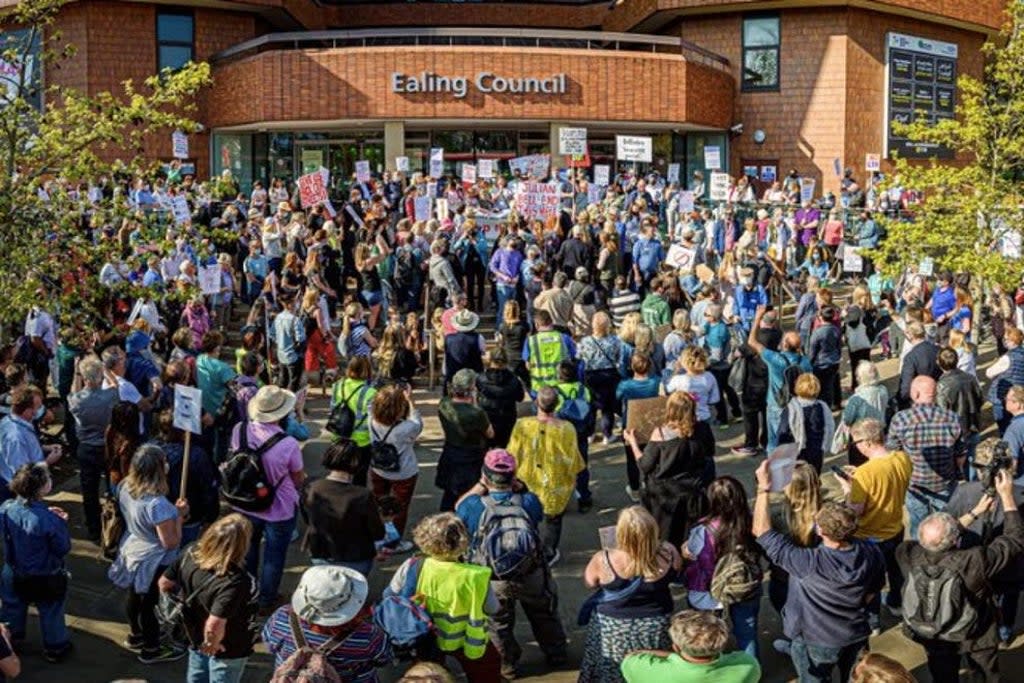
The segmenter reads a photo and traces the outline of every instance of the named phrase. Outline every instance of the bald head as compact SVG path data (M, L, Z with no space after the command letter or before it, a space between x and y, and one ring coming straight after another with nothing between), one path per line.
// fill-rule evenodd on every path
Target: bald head
M800 350L801 342L799 334L793 330L785 333L782 343L783 350L794 352L798 352Z
M935 380L929 376L921 375L914 378L911 385L910 392L911 399L914 404L925 405L931 404L935 402L937 384Z
M959 525L956 519L950 514L943 512L937 512L927 516L921 523L918 532L918 539L921 547L930 552L944 552L956 547L959 541Z

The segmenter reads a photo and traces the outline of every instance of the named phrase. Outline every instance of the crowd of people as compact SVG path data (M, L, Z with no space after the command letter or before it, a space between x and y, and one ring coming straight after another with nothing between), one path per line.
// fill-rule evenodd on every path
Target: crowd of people
M580 682L713 680L740 683L760 680L759 624L764 592L784 625L772 647L789 657L800 681L914 681L900 663L867 650L886 610L926 650L932 681L957 681L961 655L988 680L999 680L998 650L1014 638L1024 537L1018 510L1024 446L1024 294L947 271L888 279L866 259L863 273L843 273L841 245L874 247L882 235L871 214L914 201L913 195L864 192L848 172L840 197L811 202L786 193L797 172L757 199L741 177L724 203L706 203L702 177L693 177L696 211L679 210L680 186L624 171L595 193L583 177L558 181L560 208L547 218L517 214L522 178L469 185L395 173L353 184L347 201L306 207L280 180L241 195L229 173L204 186L172 169L156 179L116 179L51 194L79 204L124 199L134 211L118 225L85 220L82 228L112 255L96 273L106 317L99 320L48 310L44 288L16 343L0 351L5 415L0 422L0 513L5 559L0 581L0 673L16 677L29 604L38 609L45 658L59 663L73 648L65 617L70 539L67 512L44 502L53 485L49 466L68 456L77 461L85 533L111 560L108 579L124 593L129 635L122 644L148 666L188 657L188 681L238 682L257 641L265 642L280 682L331 670L343 681L377 681L377 670L398 660L412 666L402 680L452 681L449 668L482 683L514 679L523 650L515 635L518 604L550 669L578 668ZM590 488L590 459L598 454L622 459L627 500L582 574L589 596L577 617L586 634L581 662L571 660L555 576L565 515L586 515L612 488ZM432 482L440 502L438 513L413 518L412 499L430 486L419 478L424 417L414 393L437 371L442 391L436 411L444 437ZM308 478L301 444L312 435L306 408L319 389L329 408L322 478ZM742 422L743 439L730 453L750 472L745 479L718 475L716 434ZM291 545L297 540L310 561L291 597L279 595ZM187 387L201 390L201 416L194 434L179 418ZM445 197L449 215L415 221L415 198ZM985 369L989 393L980 389L977 345L989 335L999 358ZM370 595L368 577L405 555L380 598ZM899 387L887 390L875 360L899 358ZM60 396L66 445L45 436L61 419L50 394ZM192 216L182 221L167 207L185 196ZM686 263L668 259L676 245L694 254ZM494 207L508 212L497 225L481 220ZM991 420L999 436L981 440ZM493 337L481 323L494 313ZM844 466L823 472L833 455Z

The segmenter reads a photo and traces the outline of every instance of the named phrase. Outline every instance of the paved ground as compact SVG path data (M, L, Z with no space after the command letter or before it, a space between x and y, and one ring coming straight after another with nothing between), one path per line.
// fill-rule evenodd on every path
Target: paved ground
M51 665L41 658L38 632L34 617L30 620L29 637L23 657L24 671L21 681L49 682L68 675L84 683L96 683L126 679L165 683L184 680L184 662L145 667L119 645L127 632L123 607L123 594L111 585L105 575L108 564L84 538L77 478L72 477L50 500L69 510L75 540L69 563L74 576L67 612L76 650L63 665ZM580 576L587 561L599 546L597 528L613 524L618 510L629 503L624 491L625 471L622 444L593 447L591 462L596 507L586 515L577 514L573 505L566 516L561 548L563 560L554 570L561 594L561 613L570 637L570 662L577 665L582 654L583 632L574 626L576 614L587 593ZM439 393L420 386L415 394L428 418L419 451L422 470L411 516L414 520L437 509L439 498L431 482L442 436L434 411ZM760 615L760 649L765 681L773 683L794 678L789 660L773 652L771 643L781 632L778 616L765 598ZM871 648L895 657L907 665L922 682L929 681L922 650L901 636L891 617L883 621L884 633L871 641ZM550 683L576 681L575 669L549 673L525 623L518 630L525 645L520 680ZM728 447L738 444L740 435L738 425L715 433L719 440L718 473L734 475L751 487L756 460L728 455ZM290 594L308 561L294 544L281 593ZM250 660L245 682L267 681L271 672L270 657L260 652ZM319 434L303 447L309 475L320 476L319 460L326 444ZM399 561L392 561L376 568L371 577L371 595L378 595ZM1004 672L1024 665L1020 648L1002 653ZM325 416L326 401L316 397L309 412L313 423L321 425ZM883 375L891 377L895 370L895 360L882 363ZM386 683L395 680L398 671L388 670L381 676ZM827 485L836 486L830 475L825 476ZM684 604L680 593L677 607Z

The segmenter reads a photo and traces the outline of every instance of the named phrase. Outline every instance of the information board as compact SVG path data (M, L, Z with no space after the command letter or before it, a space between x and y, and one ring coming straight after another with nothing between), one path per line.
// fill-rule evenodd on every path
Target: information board
M923 120L931 124L955 117L958 44L895 33L888 33L887 38L887 83L885 119L887 157L895 153L904 158L953 158L953 151L946 146L912 141L898 135L893 130L893 122L907 123Z

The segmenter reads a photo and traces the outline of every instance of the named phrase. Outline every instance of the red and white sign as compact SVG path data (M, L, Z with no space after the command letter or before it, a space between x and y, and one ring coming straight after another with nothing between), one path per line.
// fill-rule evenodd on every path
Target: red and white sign
M323 177L320 172L316 172L300 176L298 181L301 204L306 208L311 208L320 203L328 201L328 196Z
M516 207L519 215L533 219L545 219L557 216L560 206L560 198L557 187L551 184L526 182L521 184L519 192L516 196Z

